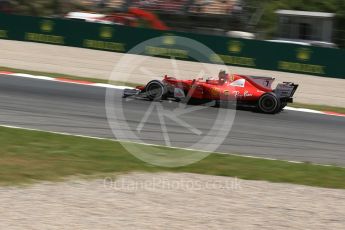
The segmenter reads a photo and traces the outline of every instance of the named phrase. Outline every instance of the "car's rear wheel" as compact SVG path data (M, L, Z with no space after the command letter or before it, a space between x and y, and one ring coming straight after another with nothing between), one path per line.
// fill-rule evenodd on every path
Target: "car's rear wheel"
M281 109L281 103L280 101L274 93L266 93L262 95L259 100L257 106L259 110L260 111L264 113L273 114L278 113Z
M157 80L152 80L154 81L151 81L146 85L145 90L147 98L151 100L158 101L162 99L165 95L167 92L165 85L161 82Z
M281 102L281 106L280 107L279 112L283 111L284 109L287 105L287 103L285 102Z

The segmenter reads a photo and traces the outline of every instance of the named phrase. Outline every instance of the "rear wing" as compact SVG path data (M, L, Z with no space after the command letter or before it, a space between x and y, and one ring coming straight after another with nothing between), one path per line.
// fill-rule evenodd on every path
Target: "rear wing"
M274 92L277 96L279 98L292 98L294 95L298 87L298 84L295 84L291 82L284 82L279 84L278 84Z

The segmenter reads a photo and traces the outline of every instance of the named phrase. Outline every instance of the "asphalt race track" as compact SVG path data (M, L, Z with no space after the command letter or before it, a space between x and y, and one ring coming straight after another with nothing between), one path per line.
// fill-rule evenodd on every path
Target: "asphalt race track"
M290 111L285 111L276 115L268 115L256 113L249 111L237 111L231 131L226 135L226 139L216 150L220 152L233 153L294 161L304 161L325 164L335 164L345 166L345 118L331 116ZM105 102L106 89L104 88L16 77L0 76L0 124L51 131L71 133L98 137L115 138L107 121ZM194 135L199 131L206 134L212 126L219 110L215 108L205 107L196 107L197 111L191 111L180 116L186 122L181 125L176 121L166 120L166 127L171 145L179 147L189 147L200 140L200 134ZM122 121L135 131L140 125L145 113L150 106L150 102L142 100L134 100L124 101L121 97L122 90L117 89L111 89L116 97L114 101L114 108L120 107L116 104L120 103L126 119ZM146 142L163 145L167 143L162 130L160 116L151 115L140 129L140 135ZM181 105L175 102L163 102L164 109L171 110Z

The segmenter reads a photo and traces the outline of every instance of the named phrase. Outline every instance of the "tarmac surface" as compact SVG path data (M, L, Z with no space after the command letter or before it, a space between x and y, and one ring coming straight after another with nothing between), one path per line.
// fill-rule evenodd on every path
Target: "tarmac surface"
M155 104L144 100L123 100L121 97L122 89L109 89L80 85L23 78L11 76L0 76L0 124L50 131L63 132L98 137L126 139L130 141L143 141L147 143L166 145L204 150L208 144L216 144L219 152L231 153L295 161L302 161L327 164L345 165L345 121L344 117L338 117L292 111L285 111L276 115L269 115L246 111L227 109L220 109L204 106L189 106L167 101ZM109 107L115 112L116 123L111 123L114 118L110 116L111 130L107 117L107 110L109 116ZM110 101L108 95L113 96ZM158 115L163 112L163 116ZM122 133L119 137L118 132Z

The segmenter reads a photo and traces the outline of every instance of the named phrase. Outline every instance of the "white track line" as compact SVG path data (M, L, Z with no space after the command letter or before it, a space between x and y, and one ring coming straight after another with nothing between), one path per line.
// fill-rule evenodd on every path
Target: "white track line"
M118 86L109 84L101 83L97 83L85 81L77 80L70 80L62 78L56 78L44 76L39 76L28 74L19 73L3 72L0 71L0 75L4 75L11 76L27 78L41 80L52 81L64 83L73 84L83 85L97 87L108 88L121 89L130 88L132 87L124 86Z
M218 152L212 152L208 151L185 148L174 147L161 145L144 143L135 142L123 140L118 140L114 139L97 137L84 135L74 134L63 132L58 132L41 130L37 129L29 128L14 126L10 125L0 124L0 127L15 129L18 129L30 131L41 132L60 135L78 137L92 139L110 141L114 142L135 144L147 146L157 147L162 148L162 147L172 149L191 151L201 152L205 153L216 154L226 155L240 157L256 159L264 160L277 161L286 162L294 164L303 164L306 162L282 160L280 159L262 157L246 155L228 153ZM326 165L315 163L308 163L308 164L326 167L328 167L345 168L345 167L338 166L332 165Z
M293 111L303 112L310 113L320 114L324 114L323 112L315 110L310 109L300 108L288 107L288 106L283 109Z

